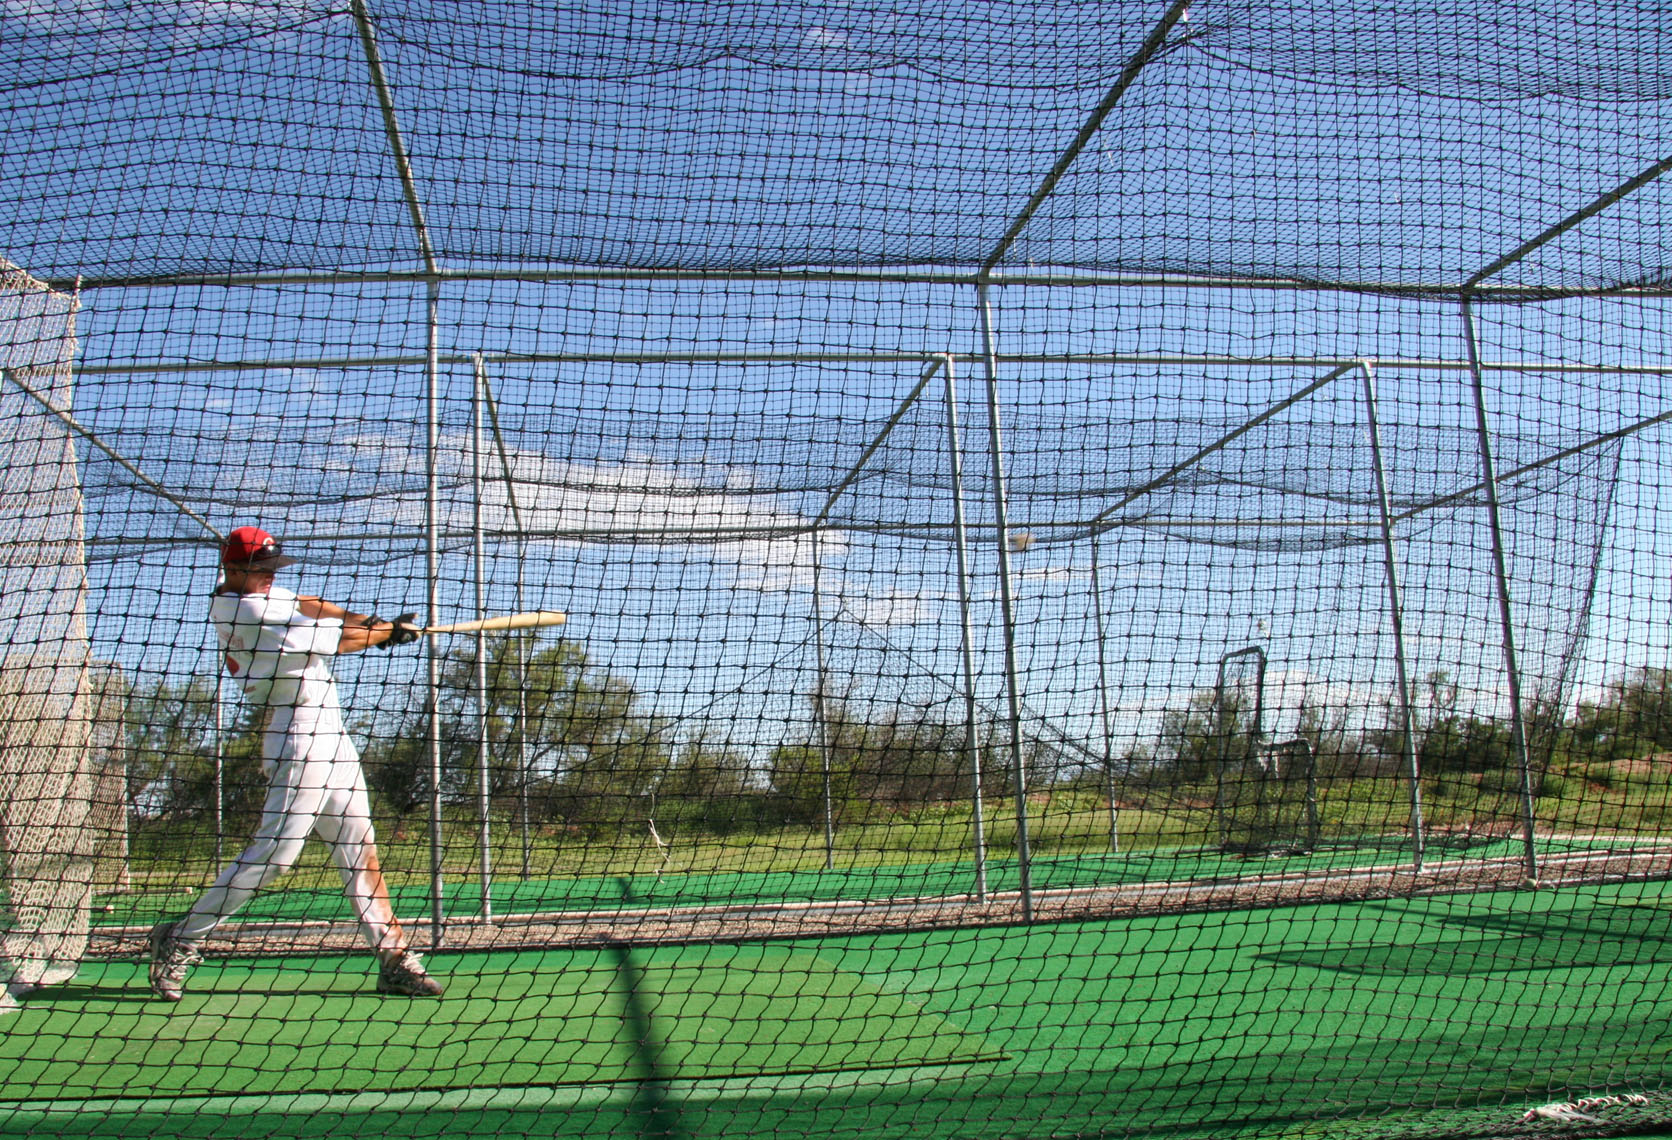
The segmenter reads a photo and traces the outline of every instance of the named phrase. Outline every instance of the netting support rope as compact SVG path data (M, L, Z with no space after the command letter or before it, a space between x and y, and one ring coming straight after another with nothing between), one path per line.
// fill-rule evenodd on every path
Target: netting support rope
M1501 641L1506 673L1511 724L1511 746L1520 774L1520 794L1527 879L1531 884L1538 881L1538 864L1531 768L1521 696L1521 680L1513 630L1511 597L1496 475L1494 469L1482 371L1477 366L1471 373L1482 474L1501 628ZM1470 361L1478 361L1478 341L1469 296L1466 292L1458 298Z
M965 524L962 451L957 418L957 390L954 358L950 354L944 358L944 391L960 623L960 649L964 688L966 757L971 777L972 837L976 898L985 903L988 893L987 860L981 764L982 746L978 736L976 685L973 639L967 529Z
M1015 800L1016 842L1022 921L1031 925L1034 913L1031 868L1026 771L1021 730L1021 695L1016 643L1015 601L1009 554L1010 545L995 335L989 289L984 283L975 288L985 364L988 431L1004 657L1010 761Z
M514 470L505 441L492 384L482 354L476 353L473 358L500 463L508 505L516 535L516 563L514 587L515 611L526 612L526 545L527 531L517 497ZM523 637L516 639L517 701L515 736L518 761L518 810L521 844L521 878L525 881L532 876L527 726L527 695L525 682L528 644Z
M225 536L209 521L188 506L161 484L82 425L70 414L54 405L50 398L20 378L14 368L0 368L0 373L45 410L74 432L104 453L119 466L138 479L151 491L197 523L219 543L225 542Z
M1402 729L1402 756L1410 785L1411 839L1413 871L1422 872L1424 857L1424 834L1419 766L1416 751L1416 728L1404 631L1404 616L1390 499L1383 455L1374 365L1367 361L1362 364L1363 389L1384 558L1390 622L1393 636L1400 722Z

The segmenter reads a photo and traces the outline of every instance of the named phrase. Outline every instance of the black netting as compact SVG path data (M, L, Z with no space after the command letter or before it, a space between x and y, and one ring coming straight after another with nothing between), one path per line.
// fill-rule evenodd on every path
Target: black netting
M966 1138L1616 1135L1672 1121L1664 1038L1672 807L1672 526L1667 525L1666 19L1655 5L1565 3L861 3L9 0L0 5L0 1095L0 1134L27 1136L579 1135Z
M444 268L766 270L789 267L982 266L1164 15L1152 3L776 6L765 20L749 5L713 3L559 6L397 3L371 9L393 113L435 256ZM1371 3L1282 6L1203 2L1176 22L1001 262L1006 271L1068 268L1410 288L1452 287L1658 163L1668 76L1653 5L1464 4L1389 8ZM2 19L6 180L0 247L39 274L67 280L314 270L426 268L355 18L340 5L299 1L218 8L13 6ZM1660 282L1664 191L1655 183L1486 283L1573 291Z

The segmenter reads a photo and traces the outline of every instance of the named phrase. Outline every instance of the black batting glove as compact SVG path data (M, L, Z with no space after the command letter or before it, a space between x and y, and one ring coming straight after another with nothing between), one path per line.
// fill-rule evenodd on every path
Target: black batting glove
M393 628L387 640L381 644L386 648L409 644L419 640L420 630L416 620L416 612L401 615L393 620Z

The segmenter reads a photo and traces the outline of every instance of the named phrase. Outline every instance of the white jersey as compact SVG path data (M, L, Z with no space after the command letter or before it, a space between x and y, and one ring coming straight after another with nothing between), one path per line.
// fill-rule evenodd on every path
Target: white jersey
M339 648L343 624L337 618L311 618L299 610L296 593L276 586L266 594L217 593L209 606L227 668L252 704L268 708L273 714L268 728L281 732L290 726L298 708L340 714L340 702L328 660Z

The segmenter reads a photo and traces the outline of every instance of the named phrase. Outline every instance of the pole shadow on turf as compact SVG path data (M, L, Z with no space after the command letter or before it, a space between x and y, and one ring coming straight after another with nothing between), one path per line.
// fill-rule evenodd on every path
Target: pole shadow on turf
M660 1137L677 1140L684 1137L678 1114L670 1099L669 1078L663 1067L658 1044L653 1037L649 1013L641 992L642 979L625 940L614 940L608 945L616 960L617 976L620 982L627 1026L633 1050L633 1069L636 1087L632 1112L643 1122L637 1134L642 1137ZM623 901L630 903L637 901L626 878L617 878Z

